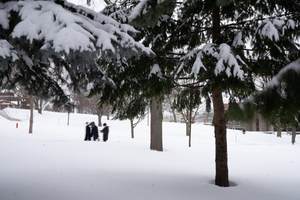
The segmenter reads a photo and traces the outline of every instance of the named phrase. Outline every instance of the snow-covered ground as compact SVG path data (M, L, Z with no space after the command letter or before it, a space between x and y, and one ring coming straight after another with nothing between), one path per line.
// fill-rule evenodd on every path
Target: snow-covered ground
M150 151L149 127L146 119L135 128L135 138L131 140L130 126L129 121L117 121L101 119L110 126L109 142L84 141L85 122L97 121L97 116L70 113L70 125L67 126L67 113L43 112L42 116L35 112L33 134L28 134L29 120L29 110L5 109L6 113L12 118L21 119L21 121L10 121L0 115L0 200L134 200L197 200L284 200L300 200L300 135L297 136L295 145L291 145L291 136L284 133L282 138L278 138L274 135L257 132L246 132L245 136L240 131L228 130L228 152L229 174L232 187L224 188L213 185L215 173L214 140L213 127L196 124L192 125L192 147L188 147L188 139L185 135L185 123L163 123L163 134L164 152Z

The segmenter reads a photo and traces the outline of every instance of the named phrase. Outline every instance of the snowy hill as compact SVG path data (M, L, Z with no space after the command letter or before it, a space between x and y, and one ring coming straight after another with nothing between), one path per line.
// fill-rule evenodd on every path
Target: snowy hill
M257 132L247 132L244 136L241 131L228 130L228 150L229 178L232 186L228 188L220 188L213 184L215 172L214 153L214 127L199 124L192 125L192 147L188 147L188 139L185 135L185 124L164 122L163 129L164 152L151 151L149 128L145 120L135 128L135 138L131 139L130 125L129 121L107 121L105 116L102 121L107 123L110 129L108 142L84 141L85 122L97 121L97 115L70 114L70 125L67 126L67 113L43 112L42 116L35 112L33 134L28 134L29 124L29 110L5 109L6 114L10 117L22 121L12 121L0 116L0 200L7 200L15 199L20 200L97 200L148 200L152 199L165 200L255 200L280 200L284 199L295 200L300 199L300 136L297 136L295 145L291 145L291 136L284 134L282 138L278 138L274 135Z

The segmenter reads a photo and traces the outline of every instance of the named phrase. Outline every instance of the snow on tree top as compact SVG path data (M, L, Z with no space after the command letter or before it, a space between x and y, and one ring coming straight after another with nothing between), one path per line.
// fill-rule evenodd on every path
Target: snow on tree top
M94 16L93 20L81 13L74 13L51 1L27 1L23 1L9 2L1 5L0 14L0 24L3 28L8 29L8 23L10 16L10 11L18 11L21 21L15 26L11 35L15 38L20 38L24 36L31 42L34 40L44 41L43 49L47 49L51 48L56 52L60 52L64 51L68 54L71 50L83 52L84 51L94 51L97 49L104 51L109 50L115 54L116 48L113 44L116 44L125 49L131 48L132 52L137 52L142 51L148 54L152 53L149 48L145 48L142 44L135 42L133 38L127 34L127 32L134 33L138 32L131 26L121 24L110 18L100 13L97 13L87 8L80 6L76 6L67 2L63 2L67 5L82 10L88 14L92 14Z

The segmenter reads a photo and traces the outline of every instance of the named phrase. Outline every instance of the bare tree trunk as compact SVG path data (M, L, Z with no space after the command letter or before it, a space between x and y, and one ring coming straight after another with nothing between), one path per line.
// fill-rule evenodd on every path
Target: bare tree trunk
M281 126L279 125L276 127L277 131L277 137L281 137Z
M177 123L177 119L176 116L175 111L176 110L172 109L173 116L174 118L174 122Z
M41 114L42 114L42 109L43 99L42 98L38 99L41 100L39 102L38 113Z
M190 133L189 128L189 119L190 113L189 109L187 109L186 120L185 119L186 127L186 136L189 136L189 131Z
M102 115L98 115L98 126L100 126L101 128L102 124L102 120L101 122Z
M107 120L110 120L110 113L108 109L107 114Z
M134 128L133 119L130 119L131 129L131 138L134 138Z
M32 95L30 98L30 120L29 129L29 133L33 133L33 116L34 112L33 114L34 99Z
M296 137L296 129L294 126L292 129L292 144L294 145Z
M17 99L17 105L20 110L21 107L20 100L20 96L18 94Z
M224 105L222 97L222 92L220 86L212 95L214 111L214 116L215 138L215 142L216 148L215 153L216 171L215 184L219 186L225 187L229 187L228 172L228 167L227 148L226 127L226 122L224 109Z
M187 121L185 122L186 126L186 136L190 136L189 135L190 130L188 129L190 129L189 126L189 121Z
M157 101L154 96L151 100L151 128L150 132L151 137L150 148L152 150L163 151L162 134L162 103Z

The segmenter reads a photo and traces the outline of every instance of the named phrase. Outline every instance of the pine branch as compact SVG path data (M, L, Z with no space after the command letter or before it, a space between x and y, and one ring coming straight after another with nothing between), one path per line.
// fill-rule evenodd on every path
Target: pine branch
M158 51L160 50L154 52L157 54L170 55L183 56L187 54L185 53L178 53L174 52L162 51Z
M64 8L74 13L78 13L83 15L93 20L97 17L95 16L96 12L91 10L91 11L80 9L79 8L79 11L77 6L73 6L73 5L69 3L64 0L54 0L55 3L60 5Z
M204 85L200 85L198 84L203 83L203 81L198 81L194 83L183 84L177 83L179 82L174 82L174 85L177 87L183 87L187 88L196 89L204 87ZM180 78L180 80L189 80L192 78L188 77L186 78Z

